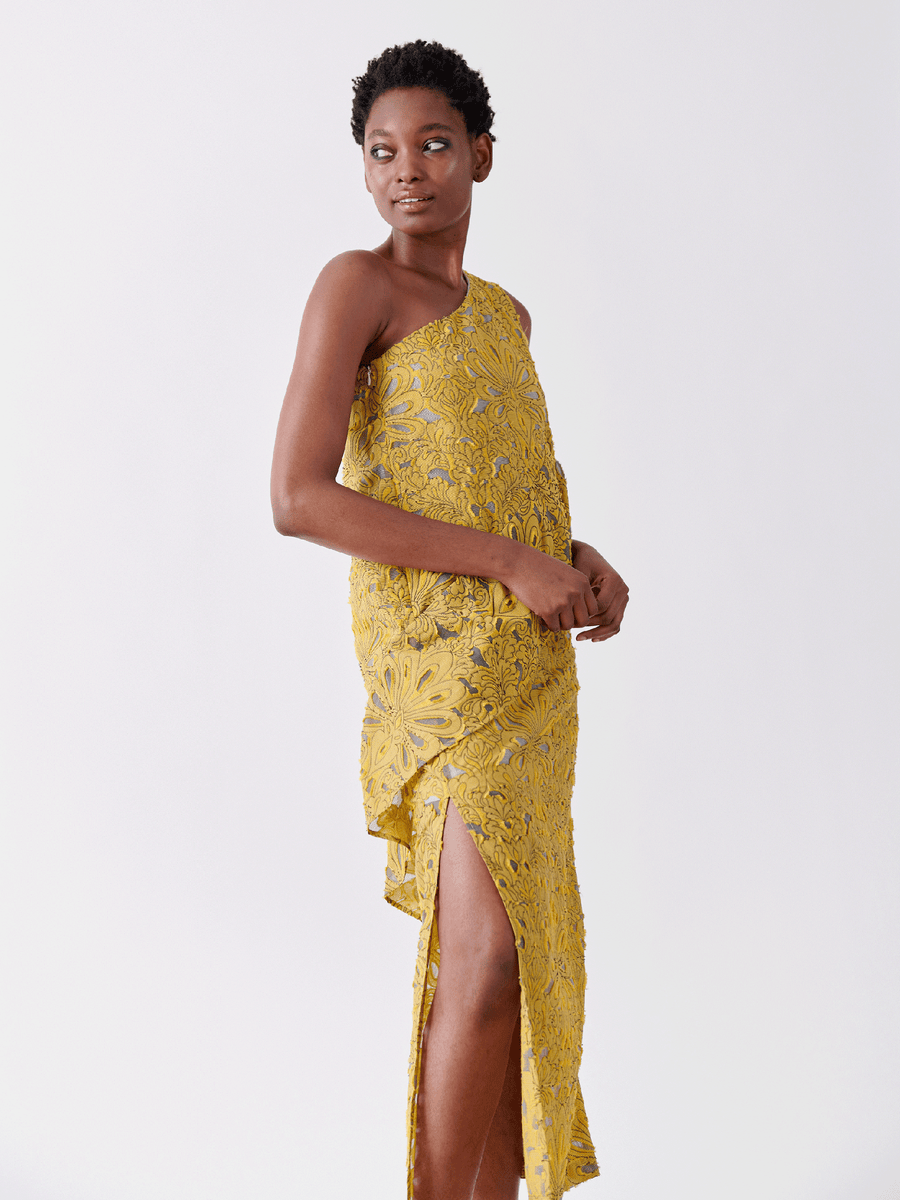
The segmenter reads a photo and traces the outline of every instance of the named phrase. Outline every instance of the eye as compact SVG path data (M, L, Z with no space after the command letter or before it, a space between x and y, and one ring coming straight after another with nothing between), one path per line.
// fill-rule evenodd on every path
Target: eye
M387 148L383 146L375 146L370 149L370 154L373 159L381 161L391 156L391 151Z
M441 150L445 149L449 146L449 142L443 139L434 138L436 139L429 139L425 144L424 149L427 151Z

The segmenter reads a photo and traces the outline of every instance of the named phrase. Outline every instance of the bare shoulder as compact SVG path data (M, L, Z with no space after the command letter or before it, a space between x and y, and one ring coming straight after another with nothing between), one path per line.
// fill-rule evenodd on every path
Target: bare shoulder
M506 293L514 306L519 317L522 327L527 339L530 339L532 328L531 318L529 312L522 303L507 291Z
M354 368L358 366L367 346L378 337L389 321L392 309L393 282L390 272L383 259L372 251L351 249L330 260L319 273L308 298L301 325L301 340L306 351L308 339L325 349L325 341L335 340L336 346L327 345L328 354L349 350L355 357Z
M364 294L374 292L376 297L388 295L392 285L390 270L382 257L372 251L359 249L344 252L334 257L322 268L312 291L321 293L346 292L348 298L357 289Z

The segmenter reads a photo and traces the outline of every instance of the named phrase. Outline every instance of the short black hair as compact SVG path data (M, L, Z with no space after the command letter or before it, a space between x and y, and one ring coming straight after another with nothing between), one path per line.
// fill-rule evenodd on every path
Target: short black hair
M468 134L476 136L486 132L495 141L491 128L495 114L490 105L490 94L479 71L471 69L459 53L438 43L419 40L388 48L379 56L370 60L365 73L353 79L354 91L351 120L351 128L356 143L363 145L365 125L375 101L381 94L396 88L427 88L442 92L452 107L462 114Z

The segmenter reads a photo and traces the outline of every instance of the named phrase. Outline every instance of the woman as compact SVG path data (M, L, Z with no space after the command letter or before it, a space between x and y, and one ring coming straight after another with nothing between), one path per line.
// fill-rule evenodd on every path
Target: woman
M555 458L542 395L528 348L530 315L501 288L462 272L473 190L492 170L493 115L484 81L455 52L422 40L386 50L355 83L352 129L364 152L365 183L391 233L375 251L349 251L326 264L308 299L278 431L273 468L273 505L277 530L351 554L351 598L356 648L369 696L363 727L362 781L370 832L388 840L387 899L423 923L416 971L409 1100L408 1194L418 1200L512 1200L524 1176L530 1197L552 1197L597 1172L578 1085L584 988L582 916L572 856L570 800L576 729L574 655L568 631L583 626L579 639L602 641L618 632L627 600L625 583L593 547L570 539L565 480Z

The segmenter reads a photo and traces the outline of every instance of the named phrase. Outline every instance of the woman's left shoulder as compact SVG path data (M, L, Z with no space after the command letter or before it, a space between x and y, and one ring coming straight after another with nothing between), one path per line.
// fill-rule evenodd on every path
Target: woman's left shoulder
M508 312L505 301L509 301L516 313L526 340L530 340L532 328L531 317L527 309L509 290L494 282L489 282L466 272L471 285L475 285L482 298L486 299L492 296L488 303Z
M503 289L514 307L516 311L524 333L526 338L530 340L532 325L530 314L524 305L513 295L507 289Z

